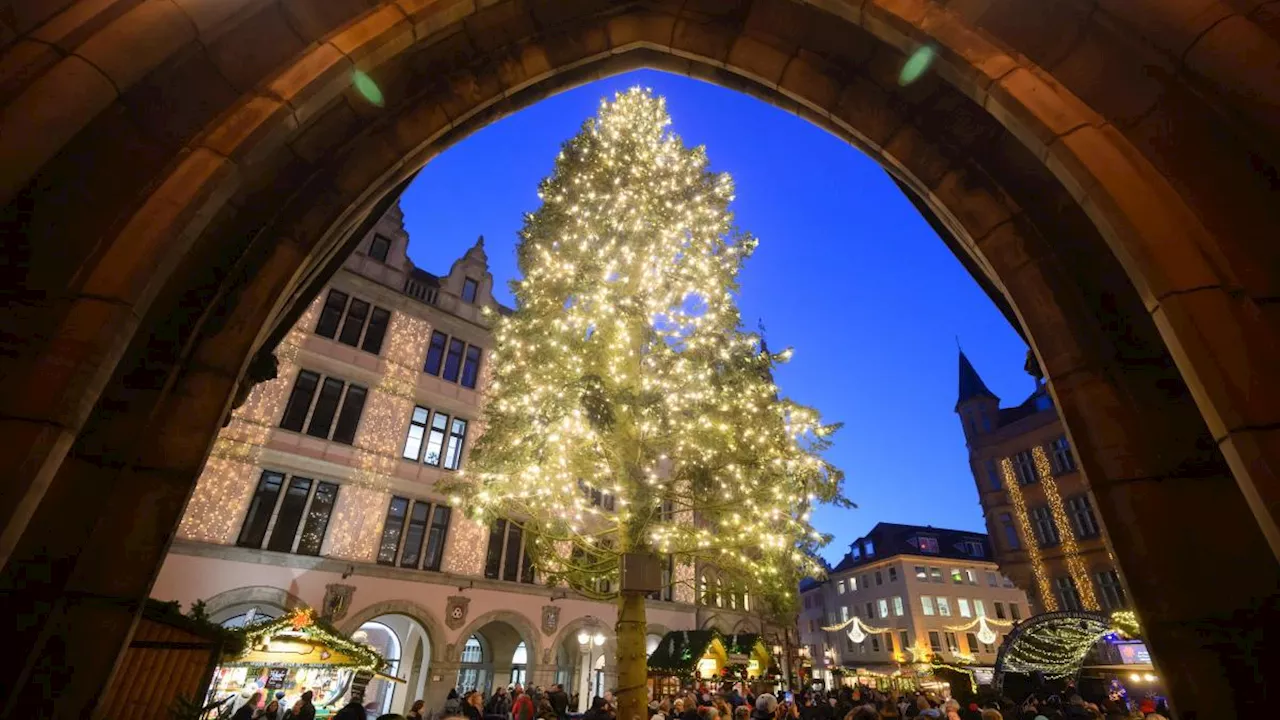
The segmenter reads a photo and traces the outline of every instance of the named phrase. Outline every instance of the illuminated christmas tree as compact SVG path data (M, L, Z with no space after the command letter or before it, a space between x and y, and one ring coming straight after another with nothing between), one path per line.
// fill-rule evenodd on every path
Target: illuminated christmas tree
M757 243L732 227L733 184L727 175L711 173L704 148L687 148L670 130L664 101L636 88L607 102L562 149L551 175L540 184L541 209L526 217L517 252L523 279L513 284L518 309L498 322L480 438L472 452L468 473L449 489L483 521L502 516L524 524L531 563L549 584L565 584L590 597L617 600L619 718L629 720L647 718L644 590L619 587L622 562L676 568L661 573L664 583L693 583L692 567L719 567L716 585L696 591L764 608L793 597L795 577L821 573L812 552L828 540L810 527L810 510L816 502L847 504L840 491L842 474L820 457L837 425L823 425L817 411L780 398L771 371L791 353L769 353L760 336L743 331L735 301L738 273Z

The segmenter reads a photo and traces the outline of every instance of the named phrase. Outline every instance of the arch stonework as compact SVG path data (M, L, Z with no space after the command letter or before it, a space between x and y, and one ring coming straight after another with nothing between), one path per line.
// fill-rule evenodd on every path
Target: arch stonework
M527 666L531 675L538 670L542 660L542 651L543 645L540 641L540 635L533 621L516 612L508 610L493 610L480 615L472 620L458 632L450 646L451 649L445 659L450 662L460 663L463 643L472 634L478 632L491 623L504 623L512 628L519 637L526 643L529 659Z
M206 611L211 619L228 609L236 606L254 604L267 604L285 611L300 608L310 607L302 599L281 588L265 586L248 586L222 592L205 599Z
M341 622L340 629L344 634L350 636L365 623L382 615L395 614L402 615L415 621L426 633L429 641L430 659L432 663L443 660L447 636L443 627L436 619L433 613L424 606L409 600L388 600L374 603L363 608L357 612L352 613Z
M668 2L497 3L339 0L318 4L262 0L117 3L114 12L83 12L89 0L58 0L7 18L0 95L0 202L5 202L7 303L0 368L12 391L0 397L1 460L9 479L0 498L0 585L47 572L49 582L3 599L5 613L34 618L3 669L16 681L6 702L35 716L81 717L105 684L249 359L351 241L346 236L375 203L434 155L479 127L561 89L634 67L651 66L710 80L790 110L863 148L900 181L970 269L1009 305L1043 367L1156 654L1181 711L1237 703L1235 715L1249 715L1258 668L1242 657L1271 658L1257 629L1276 623L1276 556L1280 549L1280 249L1274 187L1280 135L1276 34L1232 2L1160 3L1116 0L1081 13L1075 0L950 3L939 0L744 0L695 9ZM932 74L903 89L895 81L904 56L925 43L939 52ZM376 79L389 101L385 110L364 104L348 86L356 66ZM51 706L23 683L43 682L50 667L66 668ZM1196 516L1193 526L1171 537L1142 518ZM1187 562L1216 593L1186 594L1181 579ZM251 56L230 49L249 40L274 52Z

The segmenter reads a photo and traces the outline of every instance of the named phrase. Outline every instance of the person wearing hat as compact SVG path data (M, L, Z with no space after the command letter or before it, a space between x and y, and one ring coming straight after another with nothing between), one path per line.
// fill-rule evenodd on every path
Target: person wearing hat
M778 705L777 697L769 693L762 693L756 698L755 709L752 713L751 720L772 720L777 709Z

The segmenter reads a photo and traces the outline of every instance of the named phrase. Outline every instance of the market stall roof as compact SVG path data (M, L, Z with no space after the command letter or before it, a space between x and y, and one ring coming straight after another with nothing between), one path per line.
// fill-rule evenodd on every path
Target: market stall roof
M326 622L316 618L309 608L300 608L278 619L269 620L245 628L246 648L243 652L223 658L223 665L265 665L302 667L343 666L380 674L387 664L386 660L370 647L347 638Z
M760 635L748 633L725 635L711 628L710 630L669 631L648 659L649 674L684 674L690 672L715 642L719 641L729 656L758 654L767 659L769 655Z

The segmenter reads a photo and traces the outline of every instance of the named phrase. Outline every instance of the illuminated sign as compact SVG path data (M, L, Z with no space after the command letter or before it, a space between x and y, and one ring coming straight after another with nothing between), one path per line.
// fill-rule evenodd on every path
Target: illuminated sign
M1117 643L1117 647L1123 664L1133 664L1148 665L1152 664L1151 658L1145 643L1138 641Z

